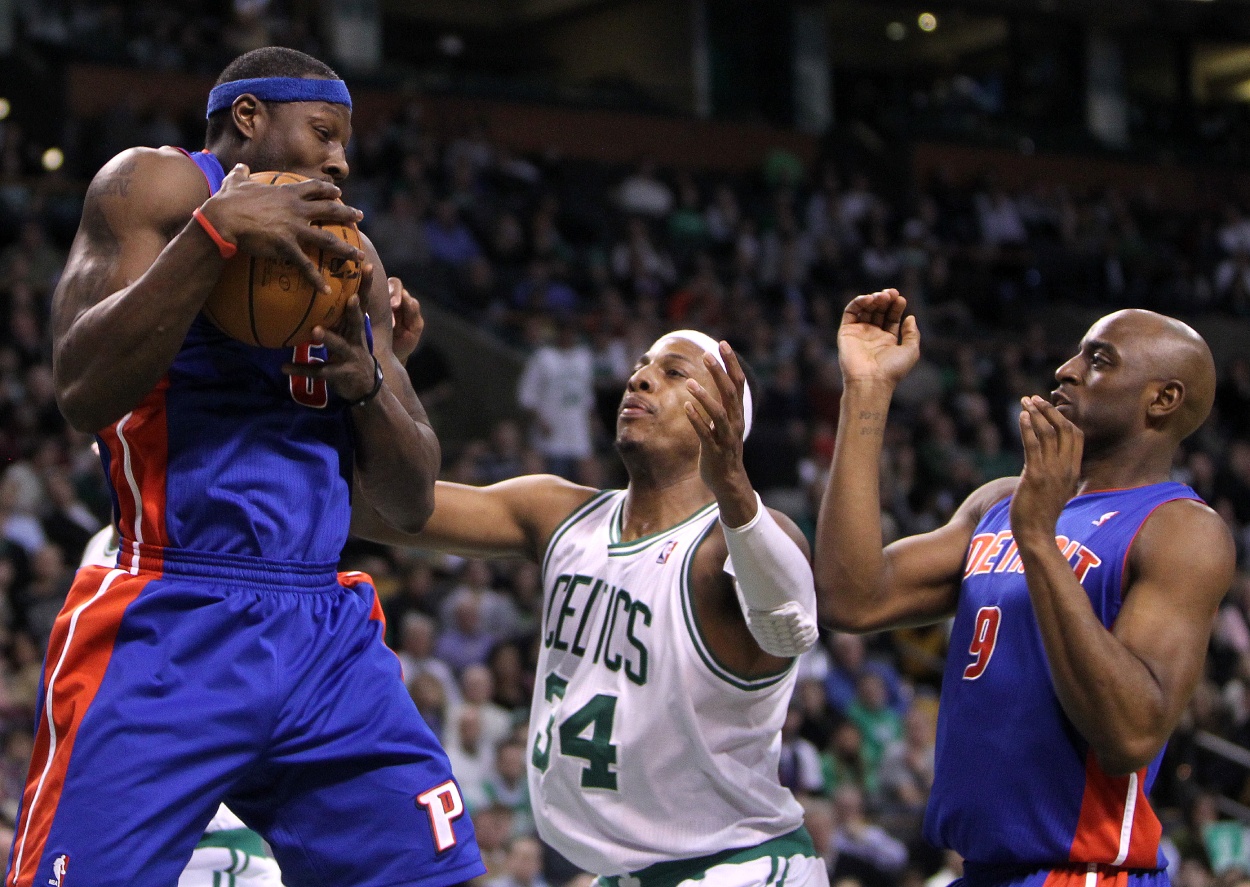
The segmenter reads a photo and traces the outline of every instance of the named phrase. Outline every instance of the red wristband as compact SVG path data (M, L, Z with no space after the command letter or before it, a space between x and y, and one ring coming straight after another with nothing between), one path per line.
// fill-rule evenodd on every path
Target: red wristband
M230 259L236 254L238 249L237 245L229 242L224 239L198 207L193 210L193 217L216 244L222 259Z

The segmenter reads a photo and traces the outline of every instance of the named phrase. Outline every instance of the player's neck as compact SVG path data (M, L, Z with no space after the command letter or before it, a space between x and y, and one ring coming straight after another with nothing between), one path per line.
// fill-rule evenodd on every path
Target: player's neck
M667 479L631 477L622 513L621 541L629 541L657 533L676 525L689 518L692 514L714 501L714 497L702 480L696 468L693 473Z
M1125 446L1101 452L1087 450L1082 460L1079 493L1103 490L1128 489L1168 481L1171 474L1172 454L1157 447L1137 447Z

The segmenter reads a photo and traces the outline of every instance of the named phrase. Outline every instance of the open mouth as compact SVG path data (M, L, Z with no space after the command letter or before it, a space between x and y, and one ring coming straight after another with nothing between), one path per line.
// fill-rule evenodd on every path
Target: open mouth
M640 398L627 395L623 400L617 415L624 417L633 417L651 414L652 410L650 406Z

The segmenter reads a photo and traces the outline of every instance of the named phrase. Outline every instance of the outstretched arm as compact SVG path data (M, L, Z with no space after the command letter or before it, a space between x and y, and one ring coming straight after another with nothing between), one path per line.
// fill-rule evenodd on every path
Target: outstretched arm
M1025 447L1025 467L1011 507L1011 523L1046 652L1051 678L1064 711L1095 751L1104 770L1113 776L1131 773L1149 764L1165 743L1200 678L1215 610L1231 584L1235 557L1232 539L1224 522L1206 505L1189 499L1163 503L1147 520L1130 548L1123 605L1111 631L1103 628L1072 568L1055 544L1055 526L1065 504L1076 493L1083 447L1082 433L1043 398L1024 398L1020 424Z
M356 536L378 542L453 553L468 557L524 557L541 562L551 535L565 518L596 492L550 475L528 475L481 487L439 481L435 486L435 508L420 532L405 532L382 520L367 502L353 502L351 533Z
M1009 485L997 481L978 490L959 509L947 525L932 532L899 541L882 550L879 465L889 406L895 386L913 366L919 355L919 334L913 317L904 317L906 302L894 289L854 298L844 311L838 342L844 385L835 450L827 487L819 514L813 562L821 622L837 630L861 632L935 621L954 612L965 554L975 526L988 505L1009 492Z

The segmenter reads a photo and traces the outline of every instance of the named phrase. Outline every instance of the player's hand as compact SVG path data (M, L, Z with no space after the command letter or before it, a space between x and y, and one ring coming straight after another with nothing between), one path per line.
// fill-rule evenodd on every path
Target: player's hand
M321 292L330 292L329 286L306 251L320 251L357 262L365 261L365 254L331 232L315 226L314 222L334 223L345 226L355 225L364 216L360 211L341 202L341 191L334 183L313 179L305 181L272 185L251 181L246 164L237 164L226 176L220 189L203 204L201 210L223 238L248 254L285 261L295 266Z
M323 379L334 392L349 402L354 402L366 396L373 390L376 379L375 362L366 330L368 321L358 292L348 300L339 323L333 331L317 325L312 331L313 345L325 345L327 356L325 363L286 363L282 370L289 375ZM374 267L371 262L363 265L360 292L368 292L371 286Z
M845 308L838 334L838 355L845 381L883 382L894 386L908 373L919 357L919 333L914 316L904 316L907 301L894 288L855 297Z
M393 323L392 349L399 361L405 364L419 343L424 327L424 321L419 302L403 285L399 278L389 277L388 284Z
M1083 433L1044 398L1037 396L1023 397L1019 423L1025 454L1025 464L1010 507L1011 527L1018 544L1033 534L1039 534L1042 539L1053 539L1057 521L1067 502L1077 493L1083 449Z
M723 369L712 354L703 353L703 364L711 375L716 389L716 395L691 378L686 384L696 402L686 402L685 409L687 417L699 437L701 446L699 466L702 479L720 500L737 486L744 484L749 488L742 460L745 425L744 405L745 375L732 349L727 342L719 342L719 348L726 365Z

